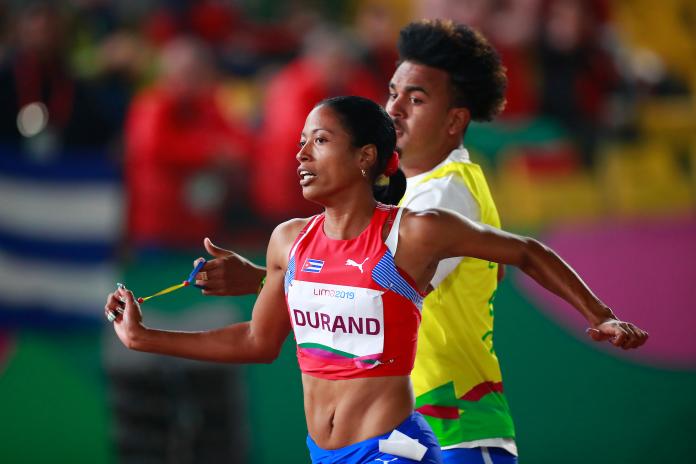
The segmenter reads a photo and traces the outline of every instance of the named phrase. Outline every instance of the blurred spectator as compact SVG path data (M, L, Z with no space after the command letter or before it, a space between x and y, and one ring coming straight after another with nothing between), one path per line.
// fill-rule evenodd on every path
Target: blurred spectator
M492 0L413 0L414 18L443 19L451 19L458 23L464 24L480 31L485 31L496 2Z
M121 133L130 102L139 83L148 70L152 57L150 52L140 37L125 31L117 31L105 37L97 47L94 61L95 71L95 90L101 104L105 110L110 126L114 127Z
M543 18L541 22L543 28L539 50L540 57L542 98L541 109L544 114L555 118L564 125L573 136L583 156L583 160L586 165L591 164L602 127L602 121L608 96L618 83L618 78L612 61L607 53L601 48L601 3L582 0L550 0L546 5Z
M197 247L204 236L213 236L221 231L227 201L240 212L246 211L246 201L249 156L253 151L253 138L247 127L239 121L230 120L219 102L220 89L211 52L204 44L193 39L181 38L173 41L163 49L161 59L161 74L157 82L137 95L133 102L127 119L125 136L126 170L129 204L129 239L137 247Z
M501 119L517 121L535 117L539 106L539 90L537 84L537 68L535 48L538 42L541 0L498 0L498 6L490 15L485 32L497 49L511 79L509 80L506 95L507 104Z
M240 13L232 2L220 0L199 0L195 1L187 0L181 1L177 0L162 3L149 14L144 21L142 29L147 38L155 45L162 46L182 34L188 34L193 35L211 45L221 44L232 32L239 28L241 20Z
M286 63L297 55L302 46L302 38L322 20L319 14L314 9L302 8L300 4L288 3L282 6L284 12L281 18L268 22L256 22L247 17L242 16L233 28L229 30L226 39L218 45L219 56L225 69L237 75L255 77L259 82L263 81L268 68L276 66L280 63Z
M291 62L274 77L268 85L264 110L264 120L253 172L253 198L256 210L268 223L273 224L288 218L312 214L319 208L303 199L296 170L298 164L295 155L298 150L299 135L303 127L306 115L316 103L325 98L337 95L356 95L380 101L384 92L367 69L359 63L355 55L353 44L334 29L320 28L308 34L303 54Z
M358 10L355 21L356 32L364 48L362 60L372 72L383 91L384 97L380 102L385 102L388 95L388 85L395 70L398 57L396 46L399 28L395 14L384 1L369 0L362 3Z
M199 37L211 44L217 44L222 42L229 36L231 32L240 27L241 20L240 13L235 7L232 2L220 0L199 0L192 3L190 9L190 22L192 31Z
M60 9L50 2L36 2L20 11L16 20L12 46L0 68L0 143L23 148L32 154L45 156L59 153L62 147L102 146L113 134L114 129L104 117L104 109L99 106L92 90L83 82L75 78L67 64L67 41L65 18Z

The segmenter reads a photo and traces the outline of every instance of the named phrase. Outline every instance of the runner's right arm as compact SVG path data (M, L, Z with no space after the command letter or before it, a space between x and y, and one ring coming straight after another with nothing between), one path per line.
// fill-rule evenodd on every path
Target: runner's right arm
M131 292L121 288L108 296L105 311L115 313L119 308L124 310L116 319L114 323L115 331L124 345L134 350L208 361L239 363L270 363L277 357L291 327L284 295L284 278L289 250L295 238L307 220L293 220L278 226L271 237L267 251L268 271L267 281L257 300L252 313L251 320L212 330L196 332L184 332L168 331L149 328L143 323L141 311Z

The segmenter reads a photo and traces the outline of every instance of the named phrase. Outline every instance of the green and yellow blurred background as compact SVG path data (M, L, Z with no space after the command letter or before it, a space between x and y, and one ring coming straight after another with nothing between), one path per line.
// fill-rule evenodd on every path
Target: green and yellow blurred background
M474 161L484 166L505 228L542 239L569 261L616 313L651 332L644 349L626 353L590 341L572 308L545 294L517 272L508 273L495 298L495 345L517 429L521 463L613 463L692 462L696 449L691 419L696 412L696 270L696 4L689 0L352 0L275 2L270 0L77 0L57 2L0 0L0 463L206 463L211 462L308 463L300 381L291 337L275 364L258 366L215 365L129 352L118 341L102 315L105 297L118 280L142 296L185 279L195 258L205 255L203 236L263 263L265 244L274 223L313 211L299 198L293 156L304 116L316 101L333 94L356 93L384 101L396 58L394 46L401 26L418 17L446 17L477 27L496 45L509 72L508 109L493 122L471 124L464 141ZM207 298L190 288L148 302L143 308L147 324L172 329L204 329L248 318L255 298Z

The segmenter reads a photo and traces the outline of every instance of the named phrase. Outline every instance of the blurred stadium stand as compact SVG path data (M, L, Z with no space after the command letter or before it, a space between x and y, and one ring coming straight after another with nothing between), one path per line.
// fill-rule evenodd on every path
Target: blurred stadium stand
M207 462L246 462L248 458L248 430L246 419L245 394L241 369L230 365L198 362L166 357L146 356L128 350L108 331L104 338L105 367L109 385L108 401L113 415L112 440L120 463L164 463L187 464ZM207 305L197 307L195 313L189 312L179 316L159 313L148 307L148 323L176 330L190 330L217 327L234 322L233 311L224 306Z

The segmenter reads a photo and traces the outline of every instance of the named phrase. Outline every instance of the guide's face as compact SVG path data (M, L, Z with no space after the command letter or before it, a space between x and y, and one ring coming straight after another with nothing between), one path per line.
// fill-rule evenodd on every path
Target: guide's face
M397 146L400 151L402 160L432 152L432 150L441 147L448 136L447 131L450 116L451 104L450 77L445 71L413 62L403 61L395 72L389 85L389 98L384 108L394 121L397 137Z

